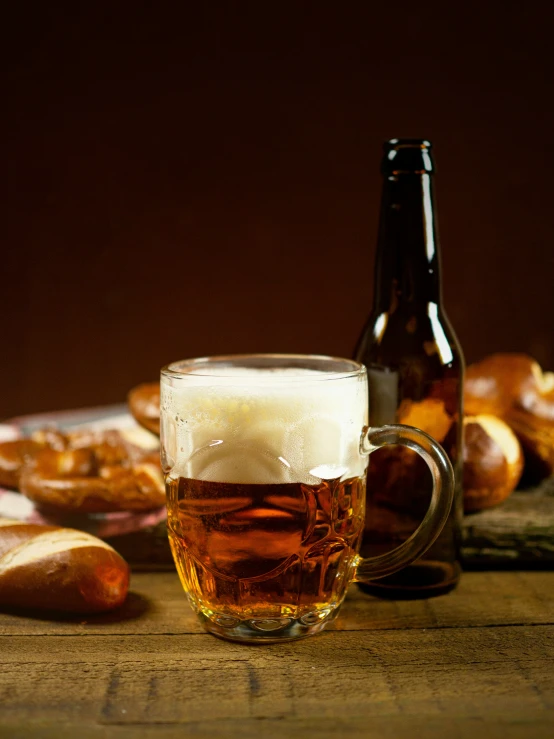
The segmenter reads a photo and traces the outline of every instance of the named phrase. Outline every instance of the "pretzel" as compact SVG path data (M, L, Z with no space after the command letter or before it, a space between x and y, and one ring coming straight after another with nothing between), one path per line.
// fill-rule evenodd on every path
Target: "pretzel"
M103 513L117 511L145 511L161 507L165 501L164 485L157 452L147 451L127 442L121 433L114 431L99 433L81 432L64 435L57 431L43 430L26 439L14 440L0 444L0 483L16 488L43 509L76 513Z
M0 485L10 488L18 489L21 472L26 461L39 451L43 447L40 443L31 439L17 439L0 443Z

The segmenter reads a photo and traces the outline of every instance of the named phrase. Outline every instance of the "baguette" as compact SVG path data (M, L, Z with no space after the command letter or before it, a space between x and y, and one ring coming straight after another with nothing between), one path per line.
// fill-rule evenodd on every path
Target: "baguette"
M123 558L110 546L92 535L72 529L23 523L18 521L0 518L0 606L20 607L30 609L64 611L79 613L91 613L107 611L119 607L126 598L129 582L129 567Z

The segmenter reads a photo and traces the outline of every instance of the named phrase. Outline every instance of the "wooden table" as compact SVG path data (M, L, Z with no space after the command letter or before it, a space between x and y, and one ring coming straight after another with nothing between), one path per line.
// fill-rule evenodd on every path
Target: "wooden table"
M175 573L135 573L127 605L119 615L57 621L0 614L0 737L14 739L33 737L60 739L155 737L248 738L342 737L483 739L536 739L554 736L554 572L466 572L457 592L428 601L388 602L366 596L353 587L334 628L320 635L293 643L252 647L223 641L203 632L188 607Z

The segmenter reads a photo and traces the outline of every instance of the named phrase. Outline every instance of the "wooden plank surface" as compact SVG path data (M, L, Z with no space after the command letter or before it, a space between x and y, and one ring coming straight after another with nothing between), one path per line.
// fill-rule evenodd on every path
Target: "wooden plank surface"
M493 508L465 516L463 522L463 536L462 555L466 566L491 568L498 567L524 568L531 566L554 568L554 477L542 481L536 488L515 491L501 504Z
M450 595L432 599L415 601L389 601L366 595L355 586L351 587L338 619L328 629L349 631L403 629L426 629L430 628L549 624L554 623L554 573L546 572L495 572L465 573L457 590ZM70 617L53 621L36 615L32 618L8 613L0 613L0 636L66 634L70 635L147 634L205 634L187 602L175 572L133 573L130 592L126 604L117 613L87 617Z
M353 587L334 627L319 636L292 643L251 647L222 641L202 631L186 603L175 573L142 573L134 575L130 600L118 617L71 618L55 621L12 614L0 614L0 737L159 737L414 737L528 738L552 736L554 729L554 573L548 572L465 573L457 592L427 601L389 602L370 597Z

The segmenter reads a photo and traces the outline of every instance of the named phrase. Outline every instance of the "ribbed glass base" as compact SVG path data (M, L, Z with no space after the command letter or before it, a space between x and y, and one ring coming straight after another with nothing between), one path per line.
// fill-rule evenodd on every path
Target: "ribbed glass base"
M213 614L207 615L202 612L198 613L201 623L208 632L225 639L240 642L262 644L289 641L314 635L320 632L338 616L339 606L338 608L311 612L297 619L289 617L271 618L252 618L241 620L233 616Z

